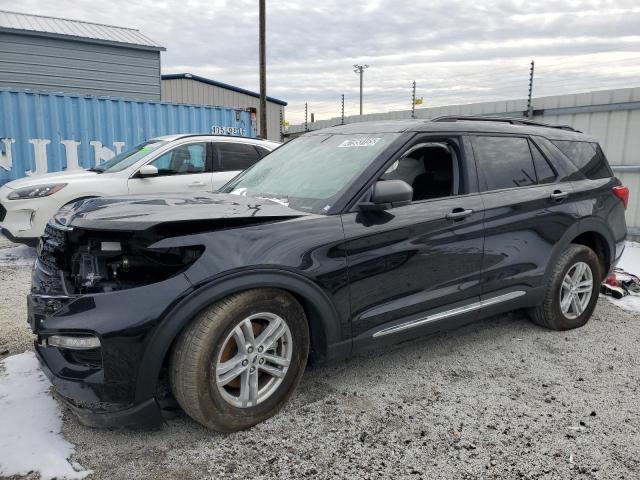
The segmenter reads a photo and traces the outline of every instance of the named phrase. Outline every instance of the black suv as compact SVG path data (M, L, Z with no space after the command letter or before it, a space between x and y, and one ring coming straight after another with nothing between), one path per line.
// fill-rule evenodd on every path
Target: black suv
M528 309L534 322L551 329L569 329L585 325L595 308L600 284L622 254L626 232L624 212L629 193L612 174L597 140L567 127L548 126L521 119L444 117L431 121L400 121L344 125L305 134L274 151L215 193L88 199L61 210L50 222L40 243L29 302L29 323L37 335L36 351L57 392L86 424L98 426L161 421L160 393L169 387L180 406L195 420L215 430L232 431L247 428L275 414L297 386L308 360L335 360L387 342L396 342L515 309Z

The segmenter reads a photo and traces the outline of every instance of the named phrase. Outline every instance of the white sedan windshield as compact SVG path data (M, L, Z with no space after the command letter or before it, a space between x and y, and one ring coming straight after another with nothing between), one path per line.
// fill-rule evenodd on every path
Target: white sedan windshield
M100 172L114 172L121 171L133 165L147 155L168 143L167 141L155 140L150 140L134 147L131 149L118 155L107 161L102 163L93 169L94 170Z

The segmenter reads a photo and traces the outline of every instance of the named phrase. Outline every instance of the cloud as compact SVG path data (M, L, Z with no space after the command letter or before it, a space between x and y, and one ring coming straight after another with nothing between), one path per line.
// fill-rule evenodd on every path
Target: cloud
M267 1L268 94L291 102L286 113L291 123L302 121L305 101L318 119L339 115L340 95L345 94L347 114L358 113L358 77L352 70L353 63L367 63L372 66L365 72L365 112L410 108L411 82L416 79L418 96L424 96L424 106L524 97L527 92L530 59L536 59L535 95L543 95L640 84L640 7L635 0L598 1L558 0L489 0L480 2L467 0L324 0L320 2L281 0ZM257 0L193 0L135 1L112 0L108 2L65 0L42 2L38 0L0 0L0 8L134 27L168 48L162 57L162 72L191 72L250 89L258 89L257 48Z

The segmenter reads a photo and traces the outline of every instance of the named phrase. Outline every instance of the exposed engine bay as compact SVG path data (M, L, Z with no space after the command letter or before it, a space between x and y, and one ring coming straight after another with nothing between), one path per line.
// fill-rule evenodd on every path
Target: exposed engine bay
M136 287L165 280L184 270L202 254L205 248L200 246L160 249L149 249L149 245L160 239L151 234L137 236L130 232L110 232L73 229L60 229L50 224L44 232L34 275L42 278L43 293L72 294L100 293Z
M104 197L81 200L61 208L47 226L38 249L38 257L33 276L33 293L43 295L60 295L64 296L108 292L141 286L165 280L185 270L202 255L205 246L197 245L160 248L150 248L155 244L169 238L274 222L307 215L271 201L218 193L199 193L195 195L185 194L168 194L156 197L137 196L123 197Z

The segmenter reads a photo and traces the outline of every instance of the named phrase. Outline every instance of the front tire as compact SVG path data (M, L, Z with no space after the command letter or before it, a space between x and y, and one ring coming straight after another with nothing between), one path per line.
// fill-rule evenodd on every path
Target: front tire
M254 289L233 295L214 304L198 316L179 337L172 351L170 370L170 382L176 400L188 415L208 428L224 432L232 432L248 428L275 415L288 399L299 382L305 368L309 349L309 332L304 310L292 295L279 289Z
M590 318L595 308L597 302L600 284L603 277L600 262L595 252L586 246L571 244L561 254L548 279L543 302L531 310L531 319L538 325L555 330L565 330L577 328L585 325Z

